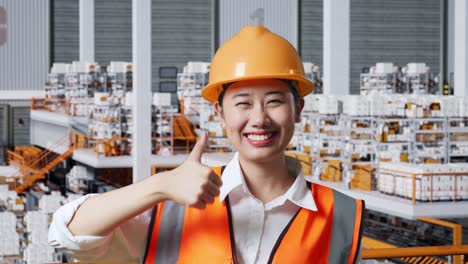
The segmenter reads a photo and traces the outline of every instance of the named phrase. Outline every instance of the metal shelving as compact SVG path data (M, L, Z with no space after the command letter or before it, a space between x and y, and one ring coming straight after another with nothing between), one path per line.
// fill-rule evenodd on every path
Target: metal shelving
M410 148L409 159L411 163L419 164L420 163L447 163L447 148L448 144L447 129L447 118L411 118L412 126L412 134Z
M367 95L377 93L382 93L386 94L397 93L397 83L398 77L397 73L362 73L360 77L361 89L361 95Z
M448 136L448 162L468 162L468 117L450 117L447 122Z

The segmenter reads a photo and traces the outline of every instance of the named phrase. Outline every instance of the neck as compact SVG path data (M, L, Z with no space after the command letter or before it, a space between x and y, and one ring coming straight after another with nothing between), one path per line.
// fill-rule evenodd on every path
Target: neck
M239 154L239 163L246 183L251 193L258 199L265 203L270 201L285 193L296 179L288 171L286 163L286 159L283 153L276 158L263 162L259 162L245 161Z

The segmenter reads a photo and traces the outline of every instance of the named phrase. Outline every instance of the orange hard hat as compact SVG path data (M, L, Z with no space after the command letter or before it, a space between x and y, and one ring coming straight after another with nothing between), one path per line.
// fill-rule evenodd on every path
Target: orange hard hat
M217 101L219 95L224 89L222 85L238 81L257 79L281 79L297 81L297 86L298 92L301 97L310 93L314 89L314 84L308 79L305 76L302 62L295 48L285 39L278 35L273 33L263 26L256 25L245 27L220 47L213 58L211 63L209 77L209 83L203 88L201 93L204 98L211 102Z

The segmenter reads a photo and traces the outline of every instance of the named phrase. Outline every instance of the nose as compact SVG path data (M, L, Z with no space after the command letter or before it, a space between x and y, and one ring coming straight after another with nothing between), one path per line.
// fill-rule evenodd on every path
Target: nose
M250 116L251 123L253 127L260 128L268 126L271 124L271 120L269 115L268 113L263 106L262 106L256 105L258 106L253 107L251 111Z

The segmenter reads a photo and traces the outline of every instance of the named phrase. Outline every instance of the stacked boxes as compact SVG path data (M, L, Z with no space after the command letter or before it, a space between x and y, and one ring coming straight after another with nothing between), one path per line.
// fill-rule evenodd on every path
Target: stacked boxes
M342 160L342 177L345 183L355 186L362 186L353 180L359 171L351 165L375 165L385 163L405 162L415 164L425 164L455 162L468 162L468 113L460 113L459 109L464 107L465 98L459 99L452 97L425 95L388 95L381 94L366 97L362 96L354 96L336 97L321 95L312 95L305 98L306 104L302 117L305 121L301 123L298 130L303 134L299 141L291 141L299 146L305 146L307 141L312 140L311 154L321 158ZM329 162L313 159L314 168L313 174L317 179L329 166ZM337 122L330 120L332 113L336 113L333 118L339 117ZM331 135L338 135L334 142L329 139ZM310 128L310 138L304 136ZM340 150L335 152L331 150Z
M66 112L72 116L86 116L89 110L89 106L91 105L94 94L107 85L105 81L102 80L101 75L106 74L100 71L100 67L97 63L81 62L75 62L67 65L67 72L65 75L65 99L67 99L69 103L69 108Z
M76 193L80 193L84 194L85 193L89 190L88 181L93 180L94 178L92 174L93 173L88 173L87 168L83 166L75 165L66 176L66 183L67 189L68 189Z
M100 91L105 92L110 92L113 97L117 98L122 102L119 102L123 104L122 99L123 101L127 93L131 93L133 89L133 79L132 64L129 62L121 62L111 61L107 68L106 78L107 88Z
M370 103L368 97L355 95L348 95L350 96L345 96L342 98L343 104L343 113L344 113L350 116L370 116L371 111L370 110Z
M14 256L20 254L20 240L19 235L16 230L17 226L17 221L16 217L13 213L9 212L0 212L0 258L4 256Z
M33 211L27 212L24 218L24 221L26 225L26 230L28 234L28 244L24 252L23 259L28 263L40 263L62 261L55 253L55 249L49 245L47 241L49 221L49 214L55 212L55 211L47 213L48 212L42 211ZM41 200L42 201L48 195L44 195ZM45 209L50 209L47 205ZM61 196L56 194L52 196L55 196Z
M64 196L61 196L60 192L53 191L50 195L43 195L39 201L39 207L41 211L41 212L51 214L53 213L60 207L64 200Z
M48 230L52 214L65 202L65 198L58 192L53 192L49 195L41 194L37 196L33 194L27 195L28 203L34 203L34 198L39 196L39 210L36 210L35 206L29 206L27 210L32 210L27 212L23 206L20 211L7 205L8 212L0 212L0 260L7 260L7 263L51 263L62 262L63 258L61 253L56 253L54 248L47 242ZM18 198L8 193L8 187L5 185L0 185L0 204L12 199L17 201ZM77 198L77 195L71 195L69 199Z
M412 119L412 135L410 151L410 158L411 162L416 164L423 163L447 163L447 123L445 118L427 118L425 119Z
M396 89L398 74L398 68L394 68L393 63L378 63L375 65L370 67L368 73L361 73L361 95L368 95L384 93L394 93Z
M322 76L321 71L319 67L313 63L309 62L304 62L303 65L306 77L313 82L315 86L313 92L311 93L316 94L322 94L323 92L323 87Z
M230 151L232 149L229 143L225 129L221 127L218 116L215 113L213 105L209 103L201 97L201 90L208 82L209 63L203 62L188 62L184 69L183 73L178 73L178 92L179 98L183 103L183 107L184 115L194 124L198 125L200 129L208 132L209 136L209 142L207 146L207 151Z
M448 150L448 158L449 162L468 162L468 117L449 117L448 120L448 139L449 143Z
M117 150L112 150L108 141L112 139L117 139L121 137L121 106L117 98L110 95L110 94L106 92L104 93L94 93L94 103L88 117L88 123L89 133L94 144L96 154L100 155L111 156L118 155Z
M178 111L178 107L171 105L171 93L153 93L152 110L152 122L153 126L152 131L152 136L155 141L154 141L153 149L155 154L170 155L173 151L172 139L176 136L173 131L174 125L174 121L173 117Z
M209 63L203 62L188 62L184 68L183 72L178 74L177 76L178 94L179 100L183 101L183 112L186 117L193 123L198 125L202 123L198 119L201 110L205 104L209 104L201 96L201 89L206 85L208 81Z
M401 93L410 94L438 94L438 78L437 74L431 72L429 67L424 63L409 63L400 69L392 63L376 63L376 65L371 66L368 72L363 72L361 75L361 94L364 95L389 94Z
M13 211L20 211L24 210L24 203L22 199L18 196L17 192L13 190L9 190L9 186L7 185L0 185L0 205L3 204L8 210Z
M413 190L413 175L415 175L415 199L422 202L435 201L462 200L468 199L468 164L425 164L391 163L381 163L378 177L378 190L386 194L395 195L412 200ZM467 174L457 175L453 173L465 173Z
M332 96L322 95L315 95L317 104L318 106L318 112L319 114L330 115L337 114L341 113L341 101L337 98Z
M67 64L61 63L54 63L48 76L47 81L45 85L45 98L48 104L50 110L56 111L61 107L63 111L65 96L65 75L67 71Z

